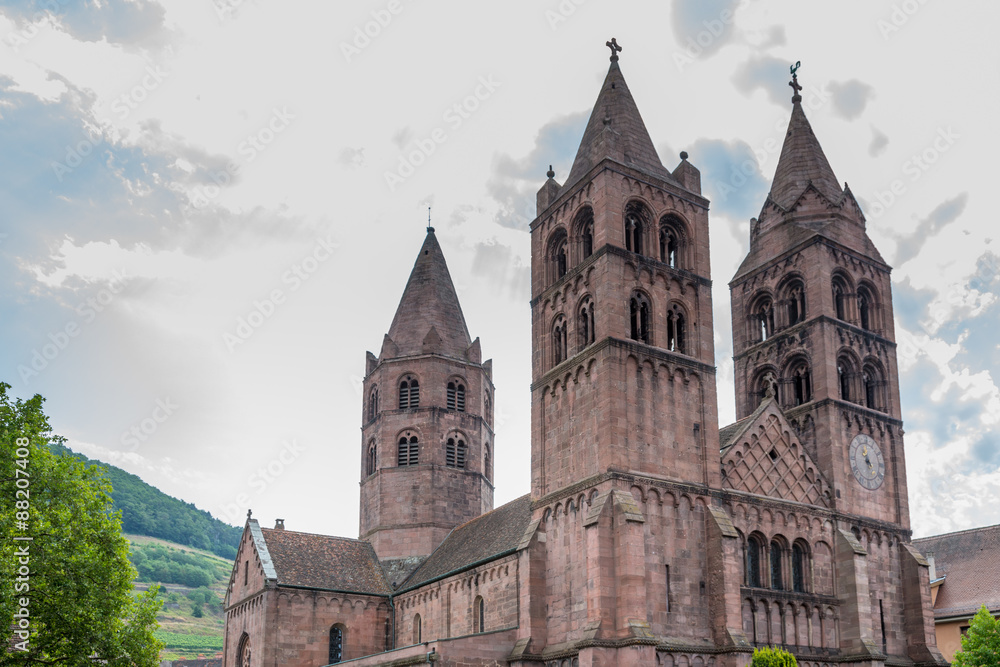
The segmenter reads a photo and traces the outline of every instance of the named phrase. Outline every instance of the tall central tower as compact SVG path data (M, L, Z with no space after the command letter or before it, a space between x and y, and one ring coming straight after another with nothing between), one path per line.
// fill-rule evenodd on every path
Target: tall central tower
M660 161L614 54L567 180L560 186L552 173L537 195L537 217L531 224L532 260L532 494L535 499L610 471L629 471L710 485L718 484L719 468L718 436L708 226L708 202L700 193L700 174L681 153L681 162L671 173Z

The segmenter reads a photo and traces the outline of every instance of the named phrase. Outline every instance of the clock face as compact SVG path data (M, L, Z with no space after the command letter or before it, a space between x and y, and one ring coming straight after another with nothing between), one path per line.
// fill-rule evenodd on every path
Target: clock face
M882 485L885 473L885 462L879 446L875 440L866 434L859 434L851 442L849 452L850 463L854 476L861 485L870 490L875 490Z

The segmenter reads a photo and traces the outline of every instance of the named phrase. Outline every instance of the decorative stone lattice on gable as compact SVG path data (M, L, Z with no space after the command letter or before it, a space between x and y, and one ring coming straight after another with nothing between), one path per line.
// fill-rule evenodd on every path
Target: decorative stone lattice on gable
M723 462L726 484L729 488L759 495L774 497L810 504L829 507L831 495L830 487L784 422L777 415L765 413L758 423L747 429L725 453Z

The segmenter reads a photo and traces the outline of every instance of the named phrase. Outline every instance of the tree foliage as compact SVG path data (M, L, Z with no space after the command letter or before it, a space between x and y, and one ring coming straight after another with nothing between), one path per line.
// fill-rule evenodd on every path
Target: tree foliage
M755 649L752 658L751 667L797 667L797 662L794 656L790 653L778 647L764 647Z
M97 468L88 466L73 457L54 454L49 445L62 443L62 438L53 434L42 408L43 398L37 395L26 401L7 396L10 385L0 382L0 628L16 628L27 608L28 642L11 651L5 641L3 665L59 664L68 666L102 664L118 667L154 667L162 645L153 635L159 603L154 589L133 597L134 570L128 560L128 543L121 533L120 516L112 510L110 485ZM28 502L16 506L17 490L29 492L19 497Z
M955 667L1000 667L1000 620L993 617L984 604L972 619L968 630L961 640L962 648L955 654L952 663Z

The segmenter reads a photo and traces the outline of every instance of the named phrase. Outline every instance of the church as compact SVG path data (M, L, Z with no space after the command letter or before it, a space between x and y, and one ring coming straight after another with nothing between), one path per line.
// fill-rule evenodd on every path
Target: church
M232 667L350 665L743 667L758 646L782 645L807 667L945 665L936 643L927 560L911 543L889 267L866 234L865 216L850 189L838 181L804 112L794 67L790 119L769 194L750 226L750 251L729 283L733 326L737 422L718 426L708 202L702 194L700 173L683 152L673 170L663 166L626 83L613 39L611 61L570 172L560 184L551 169L537 194L537 214L531 225L531 493L494 509L494 367L468 329L434 228L429 228L379 353L367 353L362 405L359 540L261 526L249 514L225 599L225 666Z

